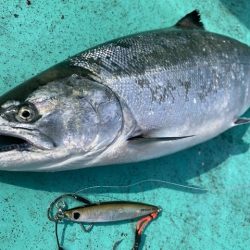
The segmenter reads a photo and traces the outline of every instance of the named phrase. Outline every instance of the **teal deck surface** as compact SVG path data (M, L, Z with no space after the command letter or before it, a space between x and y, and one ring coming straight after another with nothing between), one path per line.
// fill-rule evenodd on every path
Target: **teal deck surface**
M232 129L212 140L187 150L155 160L135 164L111 166L56 173L30 173L0 172L0 250L8 250L35 250L57 249L54 234L54 224L47 220L46 211L49 203L61 193L72 192L85 187L100 185L126 185L149 178L160 179L185 185L194 185L208 189L208 193L154 182L149 182L126 188L103 188L88 190L81 194L94 201L123 199L151 203L162 207L163 211L158 219L152 222L145 232L145 240L143 249L153 250L204 249L208 250L221 249L248 250L250 245L250 126L240 126ZM83 1L63 0L46 1L40 0L22 1L8 1L0 0L0 94L56 63L83 50L114 38L142 31L171 26L179 19L192 10L199 9L206 28L211 31L228 35L250 45L250 0L237 1L231 0L186 1L182 0L88 0ZM83 233L78 225L60 226L60 236L64 229L63 246L67 249L110 249L117 240L124 239L117 249L131 250L133 244L135 223L123 223L114 225L98 225L89 233Z

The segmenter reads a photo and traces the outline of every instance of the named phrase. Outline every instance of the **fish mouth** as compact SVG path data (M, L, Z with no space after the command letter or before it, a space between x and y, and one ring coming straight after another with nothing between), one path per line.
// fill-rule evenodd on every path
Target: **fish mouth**
M19 125L1 124L1 121L0 124L0 153L16 150L14 151L27 151L46 150L50 150L54 148L56 146L53 140L38 130L34 128L30 127L22 127Z
M29 142L21 138L16 137L7 135L1 135L0 133L0 153L5 152L11 151L13 150L22 151L26 150L28 151L32 146L33 145Z

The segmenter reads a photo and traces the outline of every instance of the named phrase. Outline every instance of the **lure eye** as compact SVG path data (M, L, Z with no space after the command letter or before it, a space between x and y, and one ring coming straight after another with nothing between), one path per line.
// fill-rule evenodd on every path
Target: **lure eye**
M36 120L37 120L38 117L37 110L33 104L25 104L21 106L20 106L18 111L16 115L16 120L20 122L32 122Z
M80 217L80 213L78 212L74 212L73 214L73 218L76 220L78 220Z

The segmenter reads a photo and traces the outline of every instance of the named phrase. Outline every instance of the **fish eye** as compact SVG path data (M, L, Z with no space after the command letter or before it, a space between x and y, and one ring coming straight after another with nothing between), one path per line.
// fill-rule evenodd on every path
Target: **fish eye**
M24 109L20 112L22 117L22 118L27 119L31 116L31 112L27 109L23 108Z
M35 107L33 106L35 105L25 104L21 106L20 106L18 111L16 115L16 119L20 122L32 122L36 120L37 116L37 111Z
M76 221L77 220L80 218L80 213L78 212L73 212L73 217Z

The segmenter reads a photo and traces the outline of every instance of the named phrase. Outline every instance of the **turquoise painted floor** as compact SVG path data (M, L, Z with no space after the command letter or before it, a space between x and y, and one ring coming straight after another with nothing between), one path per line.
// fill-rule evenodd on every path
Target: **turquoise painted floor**
M146 183L128 188L109 189L105 188L86 191L83 195L94 201L120 199L140 201L160 205L163 209L162 215L145 230L146 237L143 249L159 250L196 249L212 250L217 249L249 249L250 239L250 126L241 126L233 129L210 141L179 153L162 158L137 164L87 169L69 172L55 173L14 173L0 172L0 250L56 249L56 242L54 236L54 225L46 219L46 211L49 204L54 198L65 192L73 192L81 188L98 185L126 185L141 180L151 178L160 179L186 185L192 185L207 188L209 192L202 192L156 183ZM208 30L228 35L244 42L250 45L250 0L233 1L227 0L190 1L178 0L132 0L90 0L86 1L60 0L49 1L37 0L8 1L0 0L0 94L54 64L78 52L113 38L141 31L170 26L187 13L195 9L199 9L204 23ZM82 233L78 225L60 226L60 232L64 231L63 245L68 249L111 249L115 241L123 239L118 249L131 249L133 243L134 223L116 225L96 226L90 234Z

